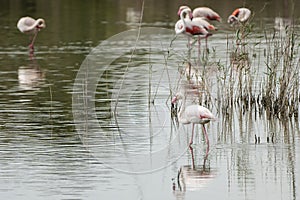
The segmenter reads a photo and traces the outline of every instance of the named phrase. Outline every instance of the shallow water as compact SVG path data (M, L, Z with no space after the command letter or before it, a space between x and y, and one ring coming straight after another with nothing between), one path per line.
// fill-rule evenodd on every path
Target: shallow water
M215 100L210 107L217 119L206 125L210 141L209 156L205 158L206 146L201 127L197 126L193 149L187 148L191 133L191 126L176 125L176 120L171 117L170 97L176 91L180 76L178 71L187 55L185 37L177 37L174 41L173 26L177 19L176 12L180 2L165 1L163 6L157 7L158 1L146 1L142 29L137 44L136 39L138 32L130 29L137 27L141 3L134 1L123 1L115 4L108 1L91 1L88 5L83 1L70 1L64 0L59 2L31 1L1 1L0 64L0 106L0 199L200 199L299 199L299 164L300 138L298 119L290 118L284 121L276 118L269 118L266 112L244 111L237 106L233 108L228 116L223 116ZM273 29L275 16L287 17L290 9L284 2L278 1L273 3L255 2L248 5L256 11L254 21L256 25L253 37L258 39L265 26L267 30ZM28 37L18 32L15 26L17 18L28 13L34 16L44 16L48 27L39 33L36 43L35 56L30 59L27 48ZM219 30L209 41L210 50L214 53L212 59L225 63L229 61L226 53L227 38L235 35L225 21L219 25ZM202 2L213 7L225 18L232 9L230 2ZM217 65L211 65L207 74L212 85L216 80ZM217 93L213 90L212 97L218 97ZM260 138L260 143L255 142L255 137ZM264 63L255 59L254 64ZM198 5L195 0L190 6Z

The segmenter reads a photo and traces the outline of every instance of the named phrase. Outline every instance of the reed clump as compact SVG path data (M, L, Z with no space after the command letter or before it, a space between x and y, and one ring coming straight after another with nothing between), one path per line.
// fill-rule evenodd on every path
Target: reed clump
M261 104L266 110L270 115L274 115L282 118L287 117L293 116L298 117L299 100L299 68L298 45L296 45L297 37L294 27L286 27L284 37L276 37L275 33L270 39L265 33L266 43L269 49L266 54L266 63L267 69L265 81L261 93Z
M298 38L294 26L289 26L285 28L284 32L275 30L265 31L263 37L257 36L261 41L251 41L251 37L252 26L244 26L237 30L235 39L231 42L233 43L232 48L227 48L227 51L230 52L230 62L228 70L222 63L217 63L219 67L218 84L222 91L217 93L222 95L218 95L221 100L223 115L230 111L229 107L236 106L240 106L245 111L254 109L260 111L265 110L269 118L273 116L281 118L292 117L298 117L299 99L299 59L298 54L299 50L299 46L296 42ZM255 62L258 59L263 61Z
M282 118L293 117L297 118L299 113L299 79L299 48L298 37L295 26L291 24L282 29L267 29L260 33L258 33L251 21L236 28L234 36L227 36L226 56L225 60L219 59L215 49L211 51L203 51L193 63L193 56L187 60L189 65L183 64L184 73L181 73L181 78L191 82L192 79L197 80L191 83L196 83L199 88L199 96L198 103L209 108L213 106L224 116L230 115L234 107L241 109L242 114L248 111L254 111L259 113L266 112L268 119L275 117ZM194 73L190 73L191 68ZM212 72L212 68L216 69Z

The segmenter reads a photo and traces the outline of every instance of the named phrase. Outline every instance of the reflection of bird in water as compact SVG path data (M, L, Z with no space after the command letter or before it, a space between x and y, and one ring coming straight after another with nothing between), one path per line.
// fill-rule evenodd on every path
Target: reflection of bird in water
M284 31L291 26L292 26L292 20L289 18L276 17L275 19L274 26L275 30Z
M293 23L292 19L289 18L275 17L274 28L277 32L278 31L280 36L282 37L286 37L286 33L287 34L289 29L292 27Z
M249 19L251 15L251 11L247 8L238 8L233 11L233 12L228 18L227 22L232 25L233 25L237 23L244 23Z
M194 191L199 190L206 186L210 181L216 177L216 171L211 169L210 167L206 167L206 163L207 157L206 155L204 159L202 165L195 165L194 160L193 148L190 148L192 156L192 165L187 165L181 166L179 170L178 169L177 178L173 180L177 183L173 182L173 190L175 191L177 185L178 190L182 192L189 191ZM176 196L182 195L180 193L176 193Z
M206 168L201 165L202 166L195 166L195 168L189 165L185 166L183 166L179 169L177 178L177 182L179 190L184 191L188 190L193 191L198 190L202 188L212 179L216 176L213 171L212 173L209 168Z
M140 11L133 10L135 9L131 7L128 7L126 11L126 22L130 23L131 25L133 24L137 24L140 20L141 15Z
M19 67L18 72L18 76L19 86L21 89L28 90L32 90L37 89L39 85L43 83L45 76L44 72L43 72L35 61L36 60L31 60L31 63L27 66L23 66Z
M199 72L200 71L196 69L196 68L192 66L190 62L187 62L185 67L183 71L182 72L181 71L182 75L186 77L189 83L189 84L194 86L194 88L200 88L203 84L202 85L203 81L202 78Z
M23 33L29 34L33 35L29 46L30 50L30 54L32 55L34 51L34 42L38 33L41 29L46 27L45 20L40 18L36 20L30 17L23 17L21 18L20 18L17 24L17 28Z
M203 130L208 148L208 152L209 150L209 141L208 137L207 132L204 125L205 124L215 119L214 115L205 107L198 105L190 105L186 106L186 98L184 98L183 94L179 93L177 93L175 97L172 100L172 105L174 105L178 100L183 99L181 109L178 114L178 119L180 123L184 124L188 124L192 123L192 135L190 141L190 147L193 142L194 132L194 128L195 124L202 124Z

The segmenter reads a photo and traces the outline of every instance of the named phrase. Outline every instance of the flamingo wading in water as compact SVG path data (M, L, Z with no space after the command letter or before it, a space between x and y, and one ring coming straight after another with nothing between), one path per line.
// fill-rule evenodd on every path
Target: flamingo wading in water
M210 8L206 7L196 7L192 12L193 18L202 18L206 20L215 20L220 22L221 20L221 16L220 18L219 14ZM187 6L180 6L177 14L180 16L181 11L188 8L191 9Z
M33 53L34 47L34 42L39 31L44 28L46 27L45 20L40 18L36 20L32 18L27 16L28 17L24 17L20 18L17 24L17 28L21 31L20 32L33 35L31 41L29 45L29 47L31 51L31 53Z
M180 17L181 12L186 9L191 11L192 12L192 23L197 26L201 26L205 28L207 32L208 31L215 31L218 29L216 28L207 21L211 20L215 20L220 22L221 20L221 18L218 13L207 7L199 7L194 9L193 12L191 10L188 6L180 6L177 13ZM200 46L201 39L199 36L198 41L198 53L200 56L200 51L201 47ZM206 50L207 48L207 38L213 34L209 33L204 37L206 42Z
M176 34L178 34L182 33L188 36L188 46L190 50L190 46L189 37L196 35L197 37L198 35L198 44L199 42L198 51L198 59L200 59L200 42L201 38L206 38L212 35L212 34L208 32L208 28L209 29L215 28L207 22L207 24L204 24L198 21L192 20L191 17L192 19L191 9L187 7L186 9L180 10L180 18L175 25L175 30ZM204 27L207 25L208 23L208 27Z
M233 11L233 12L228 18L227 22L232 25L238 23L244 23L249 19L251 15L251 11L247 8L238 8Z
M211 35L203 26L196 23L191 20L191 13L190 9L183 9L180 14L180 18L175 25L175 30L176 34L180 34L180 33L184 34L188 36L192 36L196 35L200 36L207 37Z
M195 124L202 124L203 130L208 147L207 148L207 154L209 150L209 141L206 129L204 125L210 121L215 119L215 117L211 112L210 110L205 107L198 105L190 105L186 107L185 103L185 99L182 94L178 93L172 100L172 105L174 105L178 100L183 99L182 105L181 109L178 114L178 119L180 123L184 124L188 124L192 123L192 135L190 141L190 147L193 143L194 129Z

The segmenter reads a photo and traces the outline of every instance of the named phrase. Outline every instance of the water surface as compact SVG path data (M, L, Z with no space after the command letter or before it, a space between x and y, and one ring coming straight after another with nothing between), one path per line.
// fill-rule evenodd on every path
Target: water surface
M122 32L137 28L142 3L135 1L112 2L108 1L62 1L1 1L0 74L0 114L0 196L4 199L200 199L295 199L299 198L298 182L299 178L299 120L293 117L286 120L280 120L275 117L269 118L268 112L244 111L237 106L230 111L230 115L223 115L216 101L209 107L218 118L207 126L211 145L209 155L205 158L206 146L201 127L197 126L194 149L187 148L192 126L176 125L175 120L171 117L170 98L176 91L179 78L179 71L186 56L186 37L179 37L171 43L174 38L173 26L177 19L176 13L181 1L145 1L142 29L139 42L133 52L137 31ZM227 37L234 37L234 31L226 23L226 17L238 3L211 1L192 1L190 6L205 5L213 7L223 18L223 24L216 24L220 30L208 41L213 61L218 60L228 68ZM273 31L275 17L285 18L290 16L292 4L282 1L266 2L252 1L245 4L255 12L253 38L259 42L264 30ZM48 27L39 33L36 43L35 56L30 59L27 48L28 37L18 32L15 25L19 17L30 14L35 17L44 17ZM213 86L216 81L217 65L212 65L207 76ZM263 60L253 59L253 63L263 65ZM255 135L260 138L260 143L255 143ZM261 56L265 47L262 42L261 47ZM213 92L212 97L218 98L217 92ZM296 2L293 7L296 11L299 6ZM238 5L245 5L242 0Z

